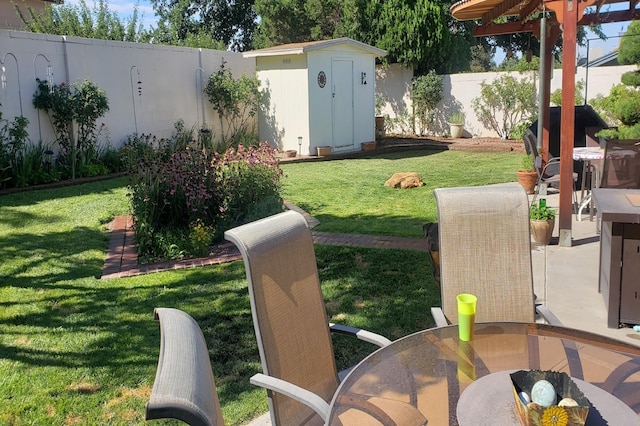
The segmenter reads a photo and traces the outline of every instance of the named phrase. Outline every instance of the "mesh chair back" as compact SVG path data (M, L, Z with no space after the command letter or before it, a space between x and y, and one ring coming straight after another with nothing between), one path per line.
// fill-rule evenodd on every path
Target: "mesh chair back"
M640 146L638 140L608 140L606 143L603 170L600 187L607 188L617 188L640 189Z
M248 280L253 318L264 374L285 380L314 392L329 403L338 386L338 377L328 323L318 275L312 236L302 215L291 210L229 230L224 237L238 246L243 257ZM301 424L320 419L312 410L304 405L278 393L269 392L270 410L278 425Z
M476 321L511 321L534 322L533 287L528 197L519 183L478 187L443 188L434 190L438 208L439 228L442 308L445 315L451 323L457 323L457 307L456 296L460 293L472 293L478 297Z
M150 398L146 406L146 420L170 418L179 419L193 426L224 426L223 420L206 342L198 324L191 316L180 310L169 308L155 308L154 315L160 322L161 341L157 372Z

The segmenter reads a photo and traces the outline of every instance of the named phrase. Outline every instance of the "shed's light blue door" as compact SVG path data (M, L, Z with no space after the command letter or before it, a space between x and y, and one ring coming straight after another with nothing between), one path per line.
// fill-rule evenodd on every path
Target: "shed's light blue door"
M331 78L333 94L332 116L333 128L333 148L338 149L352 147L354 143L354 115L353 74L353 61L349 60L340 60L334 59L332 62L332 73Z

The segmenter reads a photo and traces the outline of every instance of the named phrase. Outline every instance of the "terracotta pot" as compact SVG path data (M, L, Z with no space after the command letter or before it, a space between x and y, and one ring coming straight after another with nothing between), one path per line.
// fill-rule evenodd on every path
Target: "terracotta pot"
M326 156L331 154L332 152L332 147L330 146L320 146L318 147L317 148L317 155L320 156Z
M534 191L538 176L536 171L517 170L518 181L523 187L528 194L532 194Z
M286 157L293 158L291 157L296 157L297 153L297 151L295 150L286 150L285 153Z
M361 143L362 151L373 151L375 150L377 145L375 141L371 141L373 142L365 142Z
M530 220L531 228L531 232L533 236L535 242L540 245L547 245L550 243L555 223L555 217L554 219L544 220Z

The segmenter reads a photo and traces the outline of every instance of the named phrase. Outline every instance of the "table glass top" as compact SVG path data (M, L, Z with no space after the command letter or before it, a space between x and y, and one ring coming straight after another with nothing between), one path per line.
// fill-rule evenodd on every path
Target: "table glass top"
M385 348L379 349L360 363L342 383L332 402L330 424L376 424L370 418L370 412L378 412L378 417L400 424L423 424L425 420L434 425L457 424L456 411L459 396L474 380L499 371L539 369L565 372L570 376L595 385L621 400L636 412L640 414L640 348L597 335L577 330L540 324L506 323L477 323L474 338L470 343L459 341L457 325L430 329L399 339ZM354 402L364 399L368 408L354 408Z

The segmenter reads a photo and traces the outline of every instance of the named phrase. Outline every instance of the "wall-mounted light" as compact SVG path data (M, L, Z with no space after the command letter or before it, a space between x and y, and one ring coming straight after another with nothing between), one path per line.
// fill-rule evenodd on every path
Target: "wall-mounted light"
M362 85L366 85L367 83L366 78L366 74L365 72L361 72L361 83Z

